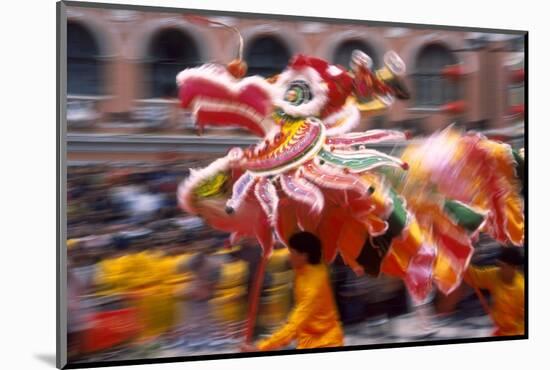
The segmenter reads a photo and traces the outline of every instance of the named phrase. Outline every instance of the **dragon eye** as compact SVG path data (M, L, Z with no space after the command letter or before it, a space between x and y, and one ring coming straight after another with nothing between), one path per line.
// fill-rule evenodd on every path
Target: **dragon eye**
M291 82L287 90L286 89L284 100L288 101L293 105L300 105L308 102L312 100L313 96L310 88L307 82L302 80L296 80Z

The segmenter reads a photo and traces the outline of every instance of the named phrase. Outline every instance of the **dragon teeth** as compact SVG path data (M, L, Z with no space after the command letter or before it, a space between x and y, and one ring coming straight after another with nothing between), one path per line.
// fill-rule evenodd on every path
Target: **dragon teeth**
M194 111L195 115L199 109L203 108L208 110L221 111L226 111L240 114L252 120L257 123L261 123L262 119L261 115L252 108L244 104L236 104L228 102L224 100L208 98L200 97L202 98L196 98L192 101L195 107Z

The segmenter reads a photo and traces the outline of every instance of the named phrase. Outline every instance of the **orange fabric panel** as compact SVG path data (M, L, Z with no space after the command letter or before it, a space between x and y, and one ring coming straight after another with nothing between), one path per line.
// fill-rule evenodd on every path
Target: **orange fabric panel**
M318 227L318 235L322 241L323 253L325 261L330 262L335 258L337 250L340 232L343 225L348 217L347 211L340 207L333 207L325 210L325 213Z
M367 237L367 233L363 224L349 216L342 227L337 241L338 248L345 262L349 265L351 261L355 261L359 255Z

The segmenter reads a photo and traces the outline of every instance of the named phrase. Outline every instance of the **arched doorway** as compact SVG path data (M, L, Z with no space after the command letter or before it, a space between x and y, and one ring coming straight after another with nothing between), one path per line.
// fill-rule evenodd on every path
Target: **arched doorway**
M287 65L290 58L290 51L284 43L276 37L270 36L260 36L252 41L246 49L245 55L245 59L248 65L248 75L259 75L265 77L269 77L277 74L283 71Z
M367 43L360 40L353 39L345 41L339 44L335 50L333 56L333 63L340 65L345 68L349 68L350 64L351 55L354 50L359 50L365 53L371 58L373 62L373 66L375 69L380 66L379 57L372 46Z
M423 47L419 52L416 59L414 75L415 87L415 97L416 105L420 107L436 107L454 101L458 100L458 86L443 75L444 68L458 63L456 56L446 47L440 44L430 44Z
M100 60L100 50L98 42L90 30L82 24L75 22L69 22L67 25L67 95L100 95L104 89L104 85L102 79L102 66Z
M148 96L154 98L173 97L177 96L176 75L184 69L195 66L201 63L201 59L198 47L193 39L183 31L174 28L170 28L159 31L152 37L148 47L147 59L149 70L149 87Z

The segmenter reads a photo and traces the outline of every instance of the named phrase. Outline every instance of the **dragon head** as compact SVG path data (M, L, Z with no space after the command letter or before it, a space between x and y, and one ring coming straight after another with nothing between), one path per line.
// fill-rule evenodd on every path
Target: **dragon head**
M349 132L360 120L360 110L373 111L384 109L393 103L395 97L402 99L408 97L408 93L400 77L405 71L403 61L393 52L387 53L384 59L386 65L381 69L373 72L371 58L359 51L354 51L349 71L341 66L333 65L322 59L301 55L296 55L282 73L269 79L265 79L259 76L241 77L246 64L232 62L227 67L219 64L210 64L181 71L177 77L181 106L192 111L198 126L237 126L245 128L263 138L278 121L302 119L313 117L320 119L326 127L328 136Z

